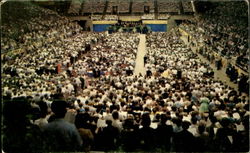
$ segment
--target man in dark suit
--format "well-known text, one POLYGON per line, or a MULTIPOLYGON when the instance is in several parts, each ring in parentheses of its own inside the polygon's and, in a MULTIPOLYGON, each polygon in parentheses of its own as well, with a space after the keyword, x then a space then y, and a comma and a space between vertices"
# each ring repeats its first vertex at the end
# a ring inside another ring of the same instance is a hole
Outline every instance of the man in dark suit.
POLYGON ((78 131, 74 125, 68 122, 63 119, 67 111, 66 106, 67 108, 67 104, 65 101, 61 100, 56 100, 51 104, 51 108, 54 113, 54 115, 55 119, 51 122, 46 125, 43 129, 45 137, 46 146, 48 147, 48 151, 79 151, 79 148, 80 150, 82 144, 82 140, 78 131))
POLYGON ((144 56, 144 67, 147 63, 148 57, 146 56, 144 56))
POLYGON ((172 117, 165 115, 167 114, 161 114, 160 123, 159 122, 158 126, 156 130, 157 142, 158 146, 162 148, 162 149, 166 151, 170 151, 170 146, 171 148, 170 142, 172 141, 170 141, 173 134, 173 129, 172 125, 168 125, 166 124, 167 120, 171 118, 172 117))
POLYGON ((106 151, 115 150, 117 145, 116 144, 117 141, 119 137, 119 132, 118 128, 117 128, 113 126, 112 125, 112 121, 110 120, 108 120, 106 121, 107 127, 103 128, 103 131, 101 132, 103 145, 104 146, 104 150, 106 151))
POLYGON ((183 130, 180 132, 175 133, 173 139, 174 144, 174 148, 176 152, 191 152, 194 148, 194 138, 193 134, 188 131, 187 129, 189 128, 190 124, 188 121, 184 121, 183 123, 182 121, 182 126, 183 130))

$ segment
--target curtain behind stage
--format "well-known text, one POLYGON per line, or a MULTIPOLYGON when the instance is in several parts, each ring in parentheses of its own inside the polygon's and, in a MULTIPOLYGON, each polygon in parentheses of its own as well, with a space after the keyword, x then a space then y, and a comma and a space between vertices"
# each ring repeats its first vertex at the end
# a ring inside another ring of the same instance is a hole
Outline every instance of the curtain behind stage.
POLYGON ((151 31, 156 32, 166 32, 167 30, 167 25, 165 24, 147 24, 145 25, 151 28, 151 31))
POLYGON ((108 27, 112 26, 109 24, 94 24, 93 27, 93 31, 96 32, 100 32, 107 31, 108 27))

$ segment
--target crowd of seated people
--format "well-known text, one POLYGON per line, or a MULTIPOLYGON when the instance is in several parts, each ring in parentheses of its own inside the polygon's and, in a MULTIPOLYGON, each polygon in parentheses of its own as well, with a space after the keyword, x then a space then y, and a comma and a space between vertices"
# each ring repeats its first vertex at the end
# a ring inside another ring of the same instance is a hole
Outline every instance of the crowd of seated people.
POLYGON ((160 13, 164 13, 168 12, 170 13, 175 12, 173 13, 179 12, 179 6, 178 2, 173 2, 161 0, 158 0, 158 12, 160 13))
POLYGON ((132 34, 128 33, 126 34, 114 33, 116 34, 109 35, 102 39, 101 42, 96 45, 93 49, 94 50, 90 52, 82 59, 77 61, 73 66, 76 71, 77 74, 86 73, 91 72, 90 76, 99 77, 101 76, 99 75, 111 75, 127 74, 127 73, 131 74, 133 70, 137 50, 138 40, 137 34, 132 34), (98 71, 97 76, 94 76, 96 71, 97 73, 98 71))
POLYGON ((145 14, 141 16, 141 19, 155 19, 155 14, 145 14))
POLYGON ((162 19, 166 20, 170 18, 170 15, 168 14, 159 14, 158 17, 158 19, 162 19))
MULTIPOLYGON (((92 42, 96 42, 98 38, 105 36, 103 34, 87 33, 80 33, 81 27, 75 23, 70 22, 67 18, 58 16, 51 15, 50 18, 46 17, 46 19, 40 18, 34 18, 30 20, 34 22, 27 23, 27 26, 31 32, 30 33, 26 33, 20 36, 23 43, 20 42, 22 45, 23 54, 18 54, 18 52, 14 55, 8 53, 2 56, 3 65, 2 66, 3 70, 2 83, 8 86, 16 88, 17 87, 21 88, 22 93, 17 93, 17 91, 13 91, 17 97, 19 94, 26 94, 26 92, 44 92, 53 91, 55 88, 54 84, 49 82, 57 80, 52 78, 56 74, 61 70, 58 69, 67 67, 70 63, 72 58, 85 52, 86 44, 90 44, 92 42), (46 90, 42 91, 43 86, 46 90), (39 26, 35 27, 39 22, 39 26)), ((13 90, 10 88, 6 90, 13 90)), ((10 53, 12 49, 9 49, 10 53)), ((62 77, 61 75, 56 77, 62 77)))
MULTIPOLYGON (((8 50, 13 50, 19 48, 23 43, 23 36, 25 33, 29 33, 33 31, 37 32, 38 30, 42 30, 46 28, 46 27, 42 26, 44 25, 46 21, 40 21, 42 20, 49 16, 57 16, 57 15, 54 11, 42 9, 38 9, 42 15, 38 15, 37 12, 37 7, 29 7, 29 11, 34 11, 34 16, 31 18, 36 22, 32 24, 28 23, 27 25, 26 20, 22 20, 21 18, 17 18, 12 16, 8 16, 9 15, 5 13, 8 13, 7 10, 4 10, 3 15, 8 17, 4 20, 2 26, 1 24, 2 31, 1 48, 1 52, 5 52, 8 50), (39 25, 39 22, 42 22, 43 25, 39 25), (16 28, 18 25, 18 30, 16 30, 16 28)), ((27 10, 28 8, 24 7, 26 6, 20 5, 23 7, 22 9, 18 8, 16 9, 19 11, 27 10)), ((29 21, 27 22, 31 22, 33 21, 29 21)), ((50 28, 49 26, 47 30, 50 28)), ((2 8, 5 9, 6 9, 7 8, 2 8)))
MULTIPOLYGON (((158 0, 158 7, 159 13, 167 13, 165 12, 172 13, 176 13, 180 11, 179 3, 174 1, 170 1, 158 0)), ((187 2, 183 1, 181 3, 183 7, 183 11, 186 12, 193 12, 193 11, 192 7, 191 2, 187 2)))
MULTIPOLYGON (((63 93, 65 97, 70 96, 76 86, 80 85, 83 90, 85 82, 81 76, 87 75, 89 70, 91 71, 91 77, 100 77, 100 74, 95 73, 97 69, 99 69, 106 74, 118 75, 123 73, 132 74, 137 49, 138 41, 137 34, 118 34, 107 36, 103 33, 82 33, 76 30, 80 27, 71 27, 71 23, 65 17, 63 23, 59 17, 56 23, 60 24, 60 28, 55 26, 53 21, 57 19, 52 17, 40 22, 47 23, 46 25, 42 24, 40 30, 43 35, 44 42, 38 46, 32 45, 37 43, 41 40, 39 34, 35 35, 32 40, 28 39, 29 33, 23 36, 24 43, 29 42, 30 48, 26 48, 25 54, 18 55, 13 59, 9 60, 8 56, 4 58, 3 73, 3 86, 2 91, 12 99, 17 99, 20 97, 32 97, 32 100, 43 97, 49 107, 50 106, 53 111, 52 105, 48 99, 57 92, 63 93), (45 29, 42 29, 47 26, 51 26, 52 33, 45 33, 45 29), (52 35, 59 37, 54 40, 48 39, 53 37, 52 35), (82 59, 81 55, 87 53, 82 59), (94 52, 90 52, 92 46, 94 52), (79 74, 79 78, 74 76, 79 74), (51 37, 47 36, 51 34, 51 37)), ((44 125, 43 122, 47 122, 47 120, 43 118, 42 120, 35 121, 35 124, 44 125)), ((70 141, 68 145, 57 149, 69 149, 72 144, 70 141)), ((76 145, 75 149, 79 146, 80 141, 75 141, 76 145)), ((47 132, 51 132, 50 127, 47 132)), ((32 29, 33 25, 29 25, 32 29)), ((79 136, 75 137, 79 140, 79 136)), ((96 85, 94 83, 89 85, 96 85)), ((68 126, 66 124, 61 126, 68 126)), ((88 83, 86 80, 86 86, 88 83)))
MULTIPOLYGON (((3 24, 2 28, 3 30, 1 45, 1 52, 5 52, 21 48, 26 48, 24 49, 29 50, 40 47, 53 41, 60 39, 66 38, 74 34, 79 32, 82 28, 77 24, 69 21, 66 17, 62 17, 57 14, 53 11, 45 9, 40 9, 44 15, 39 16, 35 18, 30 19, 29 21, 25 21, 25 23, 26 27, 20 27, 19 32, 19 36, 14 40, 11 39, 10 36, 14 31, 14 28, 7 25, 3 24)), ((22 24, 23 21, 20 18, 19 24, 22 24)), ((36 9, 36 7, 35 7, 31 9, 36 9)))
POLYGON ((72 14, 77 15, 80 13, 80 8, 81 10, 82 3, 84 3, 84 1, 78 0, 74 0, 76 1, 72 1, 68 10, 68 14, 72 14))
POLYGON ((184 23, 179 26, 190 34, 193 38, 190 42, 197 42, 200 54, 207 58, 211 63, 215 63, 217 69, 221 69, 222 64, 222 58, 216 58, 215 55, 218 54, 225 58, 227 65, 223 64, 227 67, 226 73, 232 82, 237 83, 239 88, 240 92, 244 92, 248 93, 249 89, 249 77, 242 73, 239 73, 239 69, 246 71, 248 70, 248 66, 247 49, 247 36, 245 32, 247 28, 246 24, 247 20, 244 18, 247 12, 245 2, 236 3, 230 2, 219 6, 209 11, 202 16, 198 16, 189 22, 184 23), (227 12, 228 8, 233 8, 235 11, 227 12), (238 18, 237 14, 241 14, 238 18), (235 65, 238 66, 236 69, 235 65), (236 20, 238 22, 235 24, 236 20))
POLYGON ((91 1, 92 5, 92 12, 95 13, 103 13, 105 5, 105 1, 101 0, 97 0, 95 1, 91 1))
POLYGON ((31 48, 27 53, 20 55, 13 59, 4 61, 2 81, 4 127, 3 150, 7 152, 17 152, 94 151, 150 151, 154 152, 169 151, 178 152, 195 151, 199 152, 208 151, 235 151, 249 151, 249 98, 219 81, 214 79, 212 69, 200 60, 197 55, 191 52, 190 48, 181 42, 180 37, 176 29, 169 33, 151 33, 147 35, 147 54, 145 60, 146 76, 138 75, 133 75, 136 54, 139 41, 139 34, 127 33, 117 33, 111 34, 103 33, 75 32, 76 28, 70 28, 72 24, 65 17, 64 27, 57 30, 68 29, 64 32, 58 32, 56 41, 49 41, 36 48, 31 48))
POLYGON ((82 11, 82 13, 103 13, 105 7, 105 3, 106 4, 104 0, 96 0, 94 1, 90 0, 86 0, 84 3, 82 11))
POLYGON ((193 8, 192 7, 191 2, 187 2, 183 1, 182 3, 184 11, 185 12, 193 12, 193 8))
MULTIPOLYGON (((50 49, 57 49, 59 57, 65 65, 59 74, 41 72, 41 78, 27 79, 38 72, 31 71, 26 73, 18 72, 18 74, 23 74, 18 86, 13 87, 9 86, 3 91, 5 103, 4 107, 6 119, 11 120, 7 127, 19 124, 24 125, 20 123, 25 120, 30 132, 37 135, 32 138, 33 142, 28 142, 29 135, 19 136, 20 139, 14 141, 11 131, 16 129, 8 129, 4 140, 13 145, 23 139, 31 146, 38 142, 45 145, 35 145, 37 149, 44 149, 48 151, 88 151, 92 150, 101 151, 121 150, 126 151, 243 151, 250 149, 248 140, 249 130, 249 98, 243 95, 239 95, 236 91, 219 81, 214 80, 211 68, 200 60, 180 40, 177 31, 170 33, 153 33, 147 35, 147 58, 145 65, 147 72, 146 76, 132 76, 138 41, 138 34, 120 33, 109 35, 102 33, 87 33, 87 40, 83 39, 84 32, 63 40, 67 48, 59 48, 64 45, 52 45, 44 48, 35 54, 33 63, 27 61, 27 55, 14 61, 13 66, 19 65, 29 67, 25 62, 30 63, 34 66, 38 66, 41 62, 50 63, 50 58, 38 60, 41 55, 50 49), (22 116, 13 116, 21 121, 12 123, 13 117, 9 117, 8 113, 18 114, 15 109, 26 107, 32 107, 30 111, 24 111, 22 116), (53 85, 54 92, 47 92, 52 89, 46 86, 46 82, 53 85), (82 48, 87 51, 83 56, 78 56, 82 48), (33 87, 35 90, 30 95, 27 91, 33 87), (28 119, 26 113, 31 113, 32 117, 28 119), (63 56, 68 51, 72 56, 63 56), (88 39, 91 46, 85 45, 88 39), (87 72, 88 76, 80 75, 87 72), (77 48, 80 44, 84 44, 84 46, 77 48)), ((5 151, 19 149, 21 153, 26 148, 14 147, 4 146, 5 151)), ((21 132, 25 134, 25 130, 18 129, 15 133, 21 132)), ((52 58, 58 54, 51 54, 52 58)), ((10 77, 5 80, 12 81, 10 77)))
POLYGON ((134 1, 132 7, 132 12, 140 13, 144 13, 144 8, 145 2, 143 1, 134 1))
POLYGON ((149 11, 150 13, 154 13, 155 10, 153 9, 155 8, 154 4, 154 0, 145 0, 147 1, 143 1, 145 2, 144 6, 148 6, 149 7, 149 11))
POLYGON ((81 13, 92 13, 92 2, 90 1, 85 1, 84 4, 82 11, 84 11, 81 13))
POLYGON ((8 61, 8 55, 3 61, 3 68, 2 83, 7 85, 7 87, 10 86, 7 90, 13 92, 15 96, 30 93, 28 94, 32 94, 35 92, 45 92, 43 93, 52 92, 55 90, 55 83, 61 78, 68 77, 63 75, 65 74, 59 72, 65 69, 69 66, 73 59, 79 56, 85 52, 85 46, 93 41, 97 41, 97 37, 103 37, 99 34, 90 33, 80 34, 74 37, 69 38, 61 40, 57 40, 49 43, 43 46, 36 48, 32 48, 25 53, 16 55, 14 59, 8 61), (16 91, 16 86, 22 90, 22 93, 16 91), (55 75, 59 73, 61 75, 55 75))
POLYGON ((102 20, 102 15, 91 15, 91 20, 93 21, 98 20, 102 20))
POLYGON ((218 7, 207 12, 203 16, 198 16, 190 23, 184 23, 179 26, 186 30, 194 39, 196 41, 205 44, 204 48, 208 54, 215 51, 226 58, 231 58, 245 70, 247 70, 248 65, 247 61, 247 33, 245 32, 247 29, 247 20, 246 16, 247 10, 247 5, 243 2, 238 3, 232 2, 222 4, 218 6, 218 7), (228 7, 233 9, 236 11, 229 11, 228 7), (238 17, 237 14, 242 14, 238 17), (237 7, 234 6, 237 5, 237 7))
POLYGON ((118 16, 116 15, 105 15, 104 19, 107 20, 113 20, 117 21, 118 20, 118 16))
POLYGON ((148 7, 148 13, 151 12, 149 13, 154 13, 154 7, 155 9, 154 5, 154 1, 150 0, 134 0, 132 4, 132 12, 139 13, 144 13, 144 9, 145 11, 144 7, 148 7))
POLYGON ((147 13, 154 13, 154 2, 151 0, 141 0, 137 1, 139 0, 134 0, 132 6, 132 12, 137 13, 144 13, 145 9, 145 7, 148 7, 147 13))
POLYGON ((137 33, 141 33, 145 34, 151 32, 150 27, 147 26, 142 24, 140 21, 128 21, 128 22, 126 21, 122 21, 117 23, 113 25, 112 24, 109 28, 108 26, 108 33, 110 33, 110 34, 114 32, 124 32, 137 33))
POLYGON ((120 11, 118 12, 125 13, 129 12, 129 2, 123 1, 119 1, 118 5, 118 9, 120 11))
POLYGON ((129 11, 129 6, 130 2, 129 1, 115 0, 110 0, 108 4, 107 12, 110 13, 114 12, 113 11, 113 7, 117 7, 117 10, 115 12, 119 13, 117 12, 124 13, 128 13, 129 11))
MULTIPOLYGON (((91 1, 88 0, 83 2, 81 1, 72 1, 68 13, 73 14, 79 14, 82 4, 83 6, 82 13, 103 13, 103 12, 105 5, 105 0, 91 1)), ((132 6, 132 12, 140 13, 144 13, 144 7, 147 6, 149 7, 149 12, 154 13, 155 10, 154 9, 155 6, 154 1, 150 0, 140 0, 142 1, 135 0, 137 1, 133 1, 132 6)), ((118 8, 118 12, 124 13, 128 13, 129 11, 129 7, 130 3, 129 1, 125 2, 118 0, 110 0, 108 4, 109 5, 107 11, 107 12, 111 13, 112 11, 113 6, 117 6, 118 8)), ((158 4, 159 8, 159 12, 177 12, 179 11, 179 7, 178 3, 174 2, 167 2, 160 0, 159 0, 158 4)), ((184 12, 193 12, 191 3, 189 2, 182 2, 183 8, 184 8, 184 12)))

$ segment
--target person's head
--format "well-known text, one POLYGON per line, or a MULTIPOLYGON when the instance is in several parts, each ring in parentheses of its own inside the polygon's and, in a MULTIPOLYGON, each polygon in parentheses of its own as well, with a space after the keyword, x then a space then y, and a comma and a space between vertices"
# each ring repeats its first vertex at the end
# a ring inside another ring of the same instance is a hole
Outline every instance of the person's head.
POLYGON ((12 97, 12 92, 11 91, 7 91, 6 94, 7 95, 3 98, 10 100, 12 97))
POLYGON ((40 110, 40 116, 41 118, 45 118, 48 113, 48 107, 46 102, 41 101, 39 102, 38 103, 40 110))
POLYGON ((119 118, 119 113, 117 111, 113 111, 112 116, 114 120, 120 119, 119 118))
POLYGON ((230 124, 230 120, 227 118, 223 118, 220 122, 220 123, 224 129, 225 128, 228 127, 230 124))
POLYGON ((52 102, 51 107, 52 112, 54 113, 56 118, 63 118, 65 115, 67 111, 66 106, 67 108, 67 104, 66 101, 62 100, 56 100, 52 102))
POLYGON ((219 107, 219 110, 225 110, 226 109, 226 105, 222 103, 219 107))
POLYGON ((142 119, 141 124, 143 127, 149 127, 151 123, 151 119, 150 118, 149 113, 146 113, 142 115, 142 119))
POLYGON ((91 116, 87 113, 78 113, 75 118, 75 126, 78 128, 84 128, 88 126, 88 122, 90 121, 91 116))
POLYGON ((177 109, 176 106, 172 106, 171 108, 174 113, 177 109))
POLYGON ((189 128, 190 124, 191 123, 187 121, 184 121, 183 120, 182 125, 183 130, 187 130, 189 128))
POLYGON ((209 118, 212 123, 215 124, 217 122, 217 118, 216 117, 211 115, 209 118))
POLYGON ((166 114, 161 114, 160 118, 161 116, 161 123, 164 124, 167 122, 168 118, 166 114))
POLYGON ((176 117, 172 119, 172 121, 175 125, 176 123, 176 126, 180 127, 182 124, 182 120, 179 118, 176 117))
POLYGON ((205 125, 203 124, 199 124, 198 128, 198 132, 201 134, 205 132, 205 125))
POLYGON ((192 125, 193 124, 197 124, 197 120, 198 121, 196 117, 192 117, 191 120, 192 125))
POLYGON ((112 120, 106 120, 107 127, 108 126, 112 126, 112 120))
POLYGON ((134 127, 134 119, 133 118, 129 118, 125 120, 123 126, 126 130, 126 128, 129 129, 130 129, 134 127))
POLYGON ((23 97, 18 97, 16 98, 11 99, 13 100, 4 101, 3 106, 3 123, 8 127, 14 128, 19 130, 25 127, 29 121, 30 120, 28 116, 29 114, 30 116, 32 110, 31 106, 27 100, 23 97))
POLYGON ((246 130, 249 130, 249 115, 245 115, 247 116, 244 116, 242 122, 246 130))

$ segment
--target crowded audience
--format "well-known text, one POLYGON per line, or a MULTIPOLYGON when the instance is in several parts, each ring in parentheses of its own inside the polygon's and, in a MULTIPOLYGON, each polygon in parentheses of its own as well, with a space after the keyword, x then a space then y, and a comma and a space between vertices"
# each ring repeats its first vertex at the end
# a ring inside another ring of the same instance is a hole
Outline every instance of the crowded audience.
POLYGON ((14 28, 16 27, 11 27, 4 24, 2 26, 3 31, 1 45, 1 52, 4 52, 17 49, 19 48, 23 48, 27 50, 31 50, 48 44, 59 39, 63 39, 77 33, 82 29, 78 24, 71 22, 65 17, 60 16, 53 11, 45 9, 39 9, 36 7, 30 7, 31 11, 36 9, 41 10, 41 15, 35 17, 25 22, 20 19, 20 23, 18 20, 18 27, 20 24, 20 27, 17 32, 14 28), (15 36, 12 40, 12 33, 18 33, 19 35, 20 36, 15 36))
POLYGON ((118 16, 116 15, 105 15, 104 19, 110 21, 114 21, 112 20, 117 21, 118 20, 118 16))
POLYGON ((79 0, 74 0, 76 1, 72 1, 68 10, 68 14, 75 15, 79 15, 81 9, 82 3, 85 3, 83 1, 79 0))
POLYGON ((141 16, 141 19, 155 19, 155 14, 145 14, 141 16))
POLYGON ((247 58, 247 48, 248 50, 247 41, 247 33, 244 31, 247 31, 247 7, 246 3, 242 1, 238 3, 234 2, 231 2, 218 4, 219 6, 213 9, 208 11, 202 16, 197 16, 189 22, 186 22, 180 25, 180 27, 187 31, 191 35, 194 40, 191 41, 196 42, 201 46, 203 46, 203 50, 209 54, 213 54, 213 51, 217 52, 220 56, 224 56, 225 58, 234 60, 240 67, 247 71, 248 67, 247 58), (234 11, 229 10, 228 8, 233 8, 234 11), (238 14, 242 14, 239 17, 238 14))
MULTIPOLYGON (((141 151, 152 152, 249 152, 249 97, 243 92, 239 92, 220 81, 215 79, 213 69, 204 62, 186 45, 181 41, 179 31, 174 28, 169 33, 155 32, 146 34, 146 54, 144 58, 145 76, 133 74, 139 41, 139 33, 118 32, 110 34, 106 32, 97 33, 91 32, 83 32, 80 26, 63 17, 52 16, 48 18, 37 20, 27 23, 29 28, 38 32, 30 32, 22 35, 24 54, 7 55, 3 57, 2 76, 3 112, 3 129, 4 133, 3 140, 3 150, 7 152, 76 152, 103 151, 108 152, 112 151, 131 152, 141 151), (36 21, 40 23, 36 30, 36 21)), ((6 47, 6 50, 11 50, 11 47, 6 47)))
MULTIPOLYGON (((82 14, 87 13, 103 13, 104 9, 106 4, 104 0, 94 0, 96 1, 90 0, 86 0, 82 3, 84 3, 83 6, 82 12, 81 12, 82 14)), ((73 4, 73 1, 72 2, 73 4)))
POLYGON ((166 20, 170 18, 170 15, 168 14, 159 14, 158 17, 158 19, 162 20, 160 19, 166 20))
POLYGON ((102 20, 102 15, 91 15, 91 17, 90 17, 92 21, 98 20, 96 21, 101 20, 102 20))
POLYGON ((113 11, 113 7, 116 7, 116 11, 114 12, 115 14, 119 12, 120 13, 128 13, 129 11, 130 3, 129 1, 115 0, 109 0, 109 2, 107 8, 107 13, 112 13, 113 11))
POLYGON ((185 12, 193 12, 193 10, 191 2, 185 1, 182 2, 182 3, 184 11, 185 12))
POLYGON ((132 10, 134 13, 144 13, 144 6, 146 5, 144 1, 142 0, 138 0, 140 1, 133 1, 132 10))
POLYGON ((193 19, 191 21, 187 21, 181 24, 179 28, 183 29, 190 34, 189 39, 190 45, 198 47, 198 52, 202 55, 218 68, 216 70, 221 70, 224 66, 227 75, 233 83, 237 83, 239 88, 240 93, 242 92, 249 93, 249 77, 245 73, 239 72, 242 71, 248 72, 248 61, 247 52, 248 48, 247 43, 247 33, 242 32, 247 30, 247 26, 246 13, 247 7, 245 2, 236 3, 234 2, 230 2, 228 3, 219 3, 217 7, 213 9, 208 11, 202 16, 197 16, 193 19), (234 8, 233 12, 228 10, 228 8, 234 8), (238 17, 237 14, 242 14, 238 17), (237 5, 237 7, 234 6, 237 5))
POLYGON ((174 3, 170 1, 160 0, 158 0, 158 9, 159 13, 167 13, 165 12, 169 13, 173 13, 173 12, 175 13, 179 11, 179 7, 178 3, 174 3))

